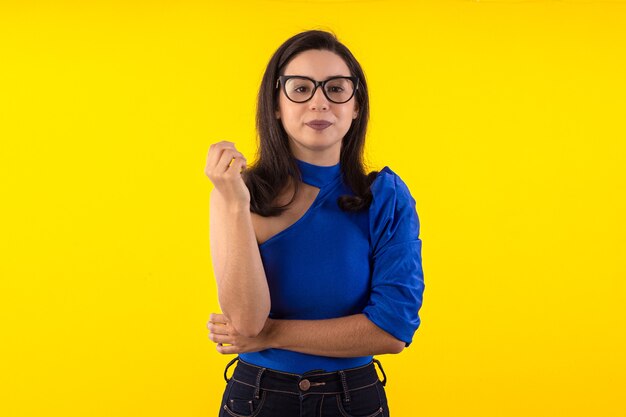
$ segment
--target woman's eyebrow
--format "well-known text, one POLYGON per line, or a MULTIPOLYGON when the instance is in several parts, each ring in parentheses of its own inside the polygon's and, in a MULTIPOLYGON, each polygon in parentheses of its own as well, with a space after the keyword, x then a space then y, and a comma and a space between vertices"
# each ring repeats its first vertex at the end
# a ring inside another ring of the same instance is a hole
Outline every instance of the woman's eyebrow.
MULTIPOLYGON (((337 75, 331 75, 325 78, 328 79, 338 77, 351 77, 351 75, 335 74, 337 75)), ((298 74, 295 74, 291 75, 285 75, 288 76, 298 76, 305 77, 309 78, 314 79, 314 77, 307 75, 298 74)))

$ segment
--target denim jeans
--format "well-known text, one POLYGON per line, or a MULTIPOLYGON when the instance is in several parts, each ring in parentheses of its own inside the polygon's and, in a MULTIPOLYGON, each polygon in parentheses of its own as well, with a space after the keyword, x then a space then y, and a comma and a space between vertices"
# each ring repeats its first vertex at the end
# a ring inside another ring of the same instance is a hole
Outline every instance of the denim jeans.
POLYGON ((222 400, 219 417, 365 417, 390 417, 385 390, 386 377, 379 361, 375 359, 367 365, 331 372, 316 370, 300 374, 288 373, 260 367, 245 362, 237 357, 226 366, 224 377, 227 383, 222 400), (227 378, 227 370, 235 361, 239 361, 231 378, 227 378), (383 375, 383 382, 379 380, 374 364, 378 364, 383 375))

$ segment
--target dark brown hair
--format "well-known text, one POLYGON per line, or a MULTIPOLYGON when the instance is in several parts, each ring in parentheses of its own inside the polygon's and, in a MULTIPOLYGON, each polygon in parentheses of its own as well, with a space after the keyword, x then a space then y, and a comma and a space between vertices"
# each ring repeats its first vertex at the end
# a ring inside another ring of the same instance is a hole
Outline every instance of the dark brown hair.
POLYGON ((340 56, 346 63, 352 76, 358 77, 359 85, 354 98, 357 102, 358 114, 342 141, 340 155, 340 163, 343 179, 355 195, 343 195, 338 198, 338 206, 345 211, 358 211, 368 208, 372 199, 370 187, 377 174, 377 170, 366 175, 363 159, 364 144, 369 115, 369 100, 366 80, 360 65, 346 46, 341 43, 333 33, 317 30, 310 30, 295 35, 283 43, 271 57, 263 77, 258 95, 256 125, 259 143, 255 163, 243 172, 243 178, 250 192, 251 198, 251 211, 263 216, 276 216, 281 214, 293 200, 298 190, 297 180, 294 196, 288 204, 281 206, 274 206, 274 200, 288 183, 288 177, 293 173, 296 178, 301 179, 299 169, 289 147, 289 140, 280 120, 275 117, 280 89, 275 88, 279 75, 284 75, 284 68, 297 54, 309 50, 327 50, 340 56))

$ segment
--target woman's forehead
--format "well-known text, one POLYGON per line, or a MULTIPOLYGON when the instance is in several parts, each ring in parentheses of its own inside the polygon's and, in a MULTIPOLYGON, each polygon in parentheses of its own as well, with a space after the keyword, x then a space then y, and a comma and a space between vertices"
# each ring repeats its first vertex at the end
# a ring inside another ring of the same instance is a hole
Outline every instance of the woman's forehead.
POLYGON ((317 80, 321 80, 335 76, 351 76, 349 68, 340 56, 332 52, 324 50, 308 50, 296 55, 288 64, 285 68, 284 75, 300 75, 309 77, 317 80))

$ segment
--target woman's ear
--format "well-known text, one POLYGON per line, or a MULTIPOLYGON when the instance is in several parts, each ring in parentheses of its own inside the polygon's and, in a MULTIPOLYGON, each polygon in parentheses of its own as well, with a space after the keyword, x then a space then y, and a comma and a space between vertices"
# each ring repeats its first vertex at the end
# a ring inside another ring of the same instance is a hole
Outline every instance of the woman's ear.
POLYGON ((275 112, 275 117, 276 119, 280 119, 280 112, 281 111, 277 110, 275 112))

